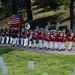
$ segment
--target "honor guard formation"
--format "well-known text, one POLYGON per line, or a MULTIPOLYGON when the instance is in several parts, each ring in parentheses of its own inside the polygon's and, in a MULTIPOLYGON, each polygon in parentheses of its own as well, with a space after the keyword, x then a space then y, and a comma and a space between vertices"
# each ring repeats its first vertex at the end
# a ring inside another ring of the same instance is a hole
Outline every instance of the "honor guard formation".
POLYGON ((66 49, 70 51, 73 49, 75 50, 75 33, 71 32, 73 31, 71 29, 67 34, 63 31, 59 31, 51 30, 50 31, 45 29, 40 28, 38 31, 36 29, 32 31, 33 30, 28 30, 24 28, 0 28, 0 44, 4 45, 4 44, 8 45, 9 44, 14 47, 15 46, 17 46, 18 48, 18 46, 26 48, 30 48, 35 49, 36 48, 49 50, 54 51, 54 50, 63 51, 66 49), (69 47, 65 48, 65 43, 68 42, 68 46, 69 47), (74 47, 72 47, 72 44, 74 44, 74 47))

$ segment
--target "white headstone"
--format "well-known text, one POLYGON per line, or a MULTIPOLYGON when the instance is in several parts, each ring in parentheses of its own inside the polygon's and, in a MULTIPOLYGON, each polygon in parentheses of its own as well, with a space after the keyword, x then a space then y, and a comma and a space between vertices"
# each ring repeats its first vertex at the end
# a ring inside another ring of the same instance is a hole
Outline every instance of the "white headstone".
POLYGON ((63 30, 66 34, 66 29, 64 29, 63 30))
POLYGON ((44 27, 48 30, 48 26, 44 27))
POLYGON ((29 61, 28 64, 28 69, 31 70, 34 68, 34 62, 33 61, 29 61))
POLYGON ((1 70, 4 65, 5 67, 5 63, 3 61, 3 57, 0 57, 0 68, 1 70))
POLYGON ((7 66, 3 66, 2 70, 2 74, 4 75, 7 74, 8 69, 7 66))
POLYGON ((39 30, 39 26, 36 26, 36 30, 38 31, 39 30))
POLYGON ((1 71, 4 65, 5 67, 5 64, 6 63, 2 62, 0 63, 0 67, 1 71))
POLYGON ((3 57, 0 57, 0 62, 3 62, 3 57))
POLYGON ((47 25, 49 28, 50 26, 50 22, 48 20, 47 25))
POLYGON ((73 70, 73 75, 75 75, 75 66, 73 70))
POLYGON ((58 25, 61 23, 57 22, 57 26, 58 25))
POLYGON ((70 30, 70 25, 71 24, 67 25, 67 30, 70 30))
POLYGON ((73 32, 75 32, 75 24, 74 22, 73 28, 73 32))
POLYGON ((42 75, 48 75, 48 73, 42 73, 42 75))
POLYGON ((56 30, 59 30, 59 27, 60 25, 58 21, 56 25, 56 30))

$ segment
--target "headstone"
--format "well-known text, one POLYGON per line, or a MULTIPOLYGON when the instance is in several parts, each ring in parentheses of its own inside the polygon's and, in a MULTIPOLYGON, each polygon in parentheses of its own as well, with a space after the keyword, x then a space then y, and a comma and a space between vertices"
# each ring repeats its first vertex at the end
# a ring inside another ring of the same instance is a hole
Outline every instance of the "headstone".
POLYGON ((4 75, 7 74, 8 69, 7 66, 3 66, 2 70, 2 74, 4 75))
POLYGON ((3 61, 3 57, 0 57, 0 68, 1 70, 4 65, 5 67, 5 63, 3 61))
POLYGON ((75 75, 75 66, 73 70, 73 75, 75 75))
POLYGON ((47 25, 49 28, 50 26, 50 22, 48 20, 47 25))
POLYGON ((31 70, 34 68, 34 62, 33 61, 29 61, 28 64, 28 69, 31 70))
POLYGON ((48 75, 48 73, 42 73, 42 75, 48 75))
POLYGON ((36 30, 38 31, 39 30, 39 26, 36 26, 36 30))
POLYGON ((44 27, 48 30, 48 26, 44 27))
POLYGON ((63 30, 66 34, 66 29, 64 29, 63 30))
POLYGON ((4 65, 5 67, 5 64, 6 63, 2 62, 0 64, 0 69, 1 71, 4 65))
POLYGON ((1 8, 2 4, 1 0, 0 1, 0 6, 1 8))
POLYGON ((56 30, 59 30, 59 27, 60 25, 58 21, 56 25, 56 30))
POLYGON ((71 24, 67 25, 67 30, 70 30, 70 25, 71 24))
POLYGON ((3 57, 0 57, 0 62, 3 62, 3 57))

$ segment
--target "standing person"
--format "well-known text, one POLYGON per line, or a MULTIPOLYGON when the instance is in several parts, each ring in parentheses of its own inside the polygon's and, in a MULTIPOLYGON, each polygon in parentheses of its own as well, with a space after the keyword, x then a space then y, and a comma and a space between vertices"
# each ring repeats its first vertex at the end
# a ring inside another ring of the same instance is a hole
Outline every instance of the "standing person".
POLYGON ((55 48, 55 31, 53 29, 51 36, 51 40, 52 48, 52 52, 55 48))
POLYGON ((10 43, 9 41, 10 45, 12 45, 12 33, 13 29, 11 28, 9 28, 9 33, 10 43))
POLYGON ((22 36, 23 36, 24 43, 23 47, 24 45, 24 48, 26 48, 28 44, 28 33, 27 29, 25 29, 22 36))
POLYGON ((24 28, 21 28, 20 35, 20 40, 21 44, 20 42, 21 48, 24 44, 24 38, 23 40, 24 32, 24 28))
POLYGON ((29 30, 28 38, 29 44, 29 48, 32 48, 32 39, 33 31, 31 30, 29 30))
POLYGON ((1 44, 4 44, 5 42, 5 29, 2 29, 2 39, 1 44))
POLYGON ((32 35, 33 45, 33 49, 37 48, 36 47, 36 42, 38 39, 38 34, 36 30, 35 29, 32 35))
POLYGON ((44 37, 44 33, 42 27, 38 32, 38 37, 39 45, 39 49, 42 49, 43 48, 42 45, 44 37))
POLYGON ((58 31, 56 31, 55 34, 55 49, 58 50, 58 31))
POLYGON ((19 46, 19 44, 20 32, 18 28, 17 28, 15 32, 16 33, 15 36, 15 46, 19 46))
POLYGON ((6 37, 6 44, 10 43, 9 42, 9 31, 6 27, 5 31, 6 37))
POLYGON ((65 45, 67 38, 67 36, 63 30, 63 37, 62 48, 63 52, 65 49, 65 45))
POLYGON ((67 35, 68 45, 68 50, 71 51, 72 49, 72 45, 74 33, 73 35, 72 30, 70 30, 67 35))
POLYGON ((16 30, 17 29, 13 28, 12 33, 12 46, 15 46, 16 44, 15 37, 16 39, 16 30))
POLYGON ((51 37, 53 34, 51 29, 50 32, 49 40, 50 44, 50 48, 52 51, 52 44, 51 37))
POLYGON ((75 31, 74 34, 73 39, 74 47, 73 49, 75 50, 75 31))
POLYGON ((59 31, 58 40, 58 47, 59 47, 58 51, 61 51, 62 49, 63 42, 62 44, 63 40, 63 35, 62 31, 59 31))
POLYGON ((44 42, 44 47, 46 50, 46 40, 45 39, 47 30, 45 28, 44 30, 44 40, 43 38, 44 42))
POLYGON ((49 38, 50 34, 49 30, 48 32, 47 30, 44 37, 46 48, 47 51, 49 48, 48 44, 50 40, 49 38))

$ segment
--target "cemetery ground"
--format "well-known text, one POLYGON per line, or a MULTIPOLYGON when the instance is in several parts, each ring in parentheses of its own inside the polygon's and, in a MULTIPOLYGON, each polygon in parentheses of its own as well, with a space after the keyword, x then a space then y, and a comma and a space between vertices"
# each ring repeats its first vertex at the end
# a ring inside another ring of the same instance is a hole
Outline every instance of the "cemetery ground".
MULTIPOLYGON (((31 51, 27 49, 28 50, 20 50, 16 48, 10 48, 4 47, 0 47, 0 56, 3 57, 5 64, 8 68, 8 74, 6 75, 42 75, 43 72, 46 72, 50 75, 73 75, 73 69, 75 66, 75 55, 70 55, 66 54, 68 55, 62 54, 57 54, 51 53, 41 52, 31 51), (34 69, 32 70, 28 70, 28 61, 34 61, 34 69)), ((2 75, 2 73, 0 70, 0 75, 2 75)))

